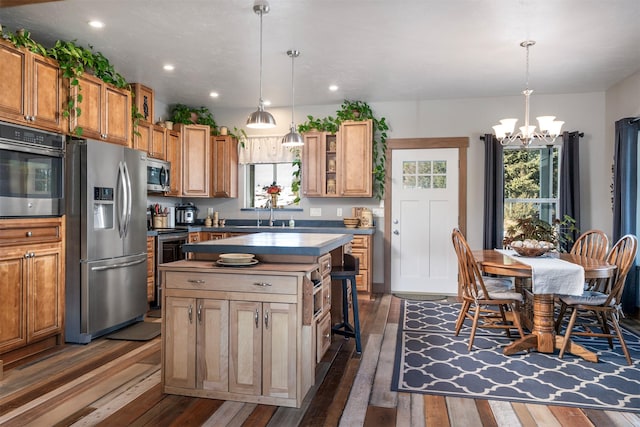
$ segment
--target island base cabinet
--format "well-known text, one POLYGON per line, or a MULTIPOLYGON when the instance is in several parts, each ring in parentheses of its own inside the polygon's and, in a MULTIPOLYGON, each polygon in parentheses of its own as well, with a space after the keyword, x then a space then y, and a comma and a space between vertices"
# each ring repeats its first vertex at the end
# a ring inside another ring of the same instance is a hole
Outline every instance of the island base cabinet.
POLYGON ((163 294, 162 369, 163 393, 291 407, 300 407, 305 396, 314 383, 316 363, 315 322, 303 323, 302 283, 318 265, 312 264, 261 265, 254 269, 220 269, 208 261, 191 261, 183 260, 161 266, 162 280, 165 285, 163 294))
POLYGON ((165 329, 166 339, 164 381, 166 386, 194 389, 227 391, 228 387, 228 343, 228 321, 229 305, 228 301, 220 300, 171 297, 166 299, 165 318, 165 329))
POLYGON ((296 353, 296 305, 283 303, 267 303, 230 301, 231 321, 231 355, 229 392, 291 399, 296 397, 296 380, 297 374, 296 353))

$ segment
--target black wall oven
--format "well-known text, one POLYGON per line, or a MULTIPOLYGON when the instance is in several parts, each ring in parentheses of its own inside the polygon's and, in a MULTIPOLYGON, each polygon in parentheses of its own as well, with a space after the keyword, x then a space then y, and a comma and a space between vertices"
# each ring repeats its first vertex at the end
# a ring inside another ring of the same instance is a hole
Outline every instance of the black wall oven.
POLYGON ((63 135, 29 128, 0 121, 0 217, 51 216, 59 216, 64 214, 64 172, 65 140, 63 135))

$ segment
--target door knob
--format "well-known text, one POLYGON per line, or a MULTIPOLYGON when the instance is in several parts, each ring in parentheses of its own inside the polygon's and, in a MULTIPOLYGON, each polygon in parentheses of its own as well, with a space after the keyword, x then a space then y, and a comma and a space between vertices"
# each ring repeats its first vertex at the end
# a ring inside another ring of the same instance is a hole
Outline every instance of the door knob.
POLYGON ((394 230, 393 233, 393 234, 398 235, 399 235, 399 231, 398 230, 394 230))
POLYGON ((394 224, 398 224, 399 222, 396 218, 393 222, 394 224))

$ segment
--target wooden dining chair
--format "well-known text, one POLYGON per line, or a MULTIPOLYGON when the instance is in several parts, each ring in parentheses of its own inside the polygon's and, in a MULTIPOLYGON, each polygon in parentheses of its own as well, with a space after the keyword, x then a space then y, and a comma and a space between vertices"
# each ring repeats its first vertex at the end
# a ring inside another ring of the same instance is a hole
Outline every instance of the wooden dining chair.
MULTIPOLYGON (((600 260, 604 260, 607 256, 609 249, 609 240, 607 236, 603 231, 592 229, 585 232, 580 235, 571 248, 570 253, 600 260)), ((598 279, 588 279, 585 283, 585 290, 597 290, 598 279)))
POLYGON ((564 342, 559 354, 559 358, 562 358, 569 344, 571 335, 605 338, 608 340, 610 348, 613 348, 613 338, 618 338, 629 366, 633 364, 618 322, 618 317, 621 313, 621 299, 627 275, 637 255, 638 240, 636 236, 629 234, 619 239, 608 254, 606 261, 616 266, 616 270, 612 278, 606 281, 607 286, 600 286, 599 290, 585 290, 581 296, 560 296, 561 305, 558 317, 555 325, 556 333, 560 333, 563 317, 569 308, 572 312, 564 336, 564 342), (611 325, 615 333, 611 333, 611 325), (580 326, 577 330, 575 326, 580 326))
POLYGON ((507 336, 511 337, 510 329, 517 328, 521 338, 525 336, 520 322, 522 295, 511 288, 509 280, 484 277, 481 273, 475 258, 466 240, 458 228, 452 231, 452 240, 458 261, 459 273, 462 290, 462 307, 456 323, 455 335, 458 335, 466 319, 472 320, 471 332, 468 349, 472 350, 475 335, 478 327, 490 329, 506 329, 507 336))

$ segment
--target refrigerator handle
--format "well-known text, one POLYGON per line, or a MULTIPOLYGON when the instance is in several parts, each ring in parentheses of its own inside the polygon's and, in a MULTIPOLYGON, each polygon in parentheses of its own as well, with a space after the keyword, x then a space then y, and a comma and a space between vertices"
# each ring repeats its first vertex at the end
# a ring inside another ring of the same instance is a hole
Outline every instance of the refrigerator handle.
POLYGON ((108 266, 92 267, 92 271, 102 271, 106 270, 122 268, 129 267, 131 266, 140 264, 147 261, 146 257, 145 259, 129 262, 111 265, 108 266))
POLYGON ((123 163, 124 169, 124 173, 125 181, 124 179, 125 188, 126 208, 124 226, 124 237, 128 234, 130 223, 132 211, 132 190, 131 179, 126 162, 123 163))
POLYGON ((118 191, 117 200, 117 206, 116 206, 118 218, 119 235, 121 239, 124 235, 124 226, 126 203, 126 197, 124 181, 124 175, 123 162, 119 162, 118 169, 117 187, 118 191))

